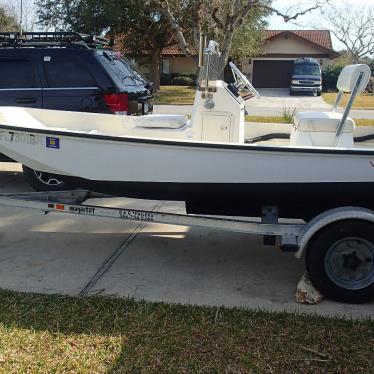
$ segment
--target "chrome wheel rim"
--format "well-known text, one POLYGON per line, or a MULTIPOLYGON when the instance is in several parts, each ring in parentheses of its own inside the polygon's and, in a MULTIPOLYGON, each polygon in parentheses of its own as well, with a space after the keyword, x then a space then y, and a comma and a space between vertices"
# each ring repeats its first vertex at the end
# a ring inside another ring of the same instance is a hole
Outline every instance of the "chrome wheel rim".
POLYGON ((44 184, 50 186, 57 186, 62 184, 63 182, 50 174, 43 172, 34 170, 35 175, 38 180, 44 184))
POLYGON ((327 252, 324 263, 326 272, 329 278, 337 285, 343 288, 352 290, 363 289, 374 283, 374 243, 362 238, 356 237, 349 237, 338 241, 331 246, 327 252))

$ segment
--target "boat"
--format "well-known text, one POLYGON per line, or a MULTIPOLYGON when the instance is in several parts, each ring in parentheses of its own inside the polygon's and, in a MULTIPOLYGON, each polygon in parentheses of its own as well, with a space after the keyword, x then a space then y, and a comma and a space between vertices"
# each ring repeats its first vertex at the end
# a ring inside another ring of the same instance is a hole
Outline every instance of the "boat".
POLYGON ((0 112, 0 152, 32 169, 56 175, 73 186, 107 194, 144 199, 173 200, 185 201, 187 213, 232 216, 261 216, 264 205, 276 207, 280 217, 301 218, 307 220, 328 209, 344 206, 354 206, 374 209, 374 129, 356 127, 353 119, 348 116, 355 97, 364 90, 371 74, 369 67, 363 64, 351 65, 343 69, 338 81, 339 92, 336 103, 330 112, 306 112, 296 114, 294 125, 245 125, 245 101, 260 96, 247 78, 234 64, 230 63, 235 83, 228 84, 218 78, 219 45, 211 40, 205 51, 204 62, 200 70, 192 117, 169 115, 123 116, 14 107, 1 107, 0 112), (342 114, 338 108, 344 92, 350 92, 350 101, 342 114))

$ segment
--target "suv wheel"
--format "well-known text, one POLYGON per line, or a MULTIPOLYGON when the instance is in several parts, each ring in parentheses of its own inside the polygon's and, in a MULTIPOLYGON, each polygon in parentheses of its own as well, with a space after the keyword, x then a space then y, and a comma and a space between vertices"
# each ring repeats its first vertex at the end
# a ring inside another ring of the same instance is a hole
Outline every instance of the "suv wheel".
POLYGON ((37 191, 59 191, 71 189, 71 187, 65 182, 60 179, 58 175, 43 172, 34 170, 22 164, 23 172, 24 176, 26 180, 33 189, 37 191))

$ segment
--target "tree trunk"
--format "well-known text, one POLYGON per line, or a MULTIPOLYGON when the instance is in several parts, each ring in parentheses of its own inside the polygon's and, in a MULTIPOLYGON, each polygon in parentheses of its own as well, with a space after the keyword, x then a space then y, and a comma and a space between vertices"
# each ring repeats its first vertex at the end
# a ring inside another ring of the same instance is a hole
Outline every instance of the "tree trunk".
POLYGON ((151 59, 151 67, 150 71, 151 79, 154 85, 154 90, 157 91, 160 89, 160 73, 161 57, 162 47, 156 47, 152 50, 151 59))
POLYGON ((223 81, 224 74, 224 70, 227 64, 231 47, 233 37, 233 33, 232 29, 227 29, 226 32, 221 48, 221 56, 219 60, 219 76, 223 81))
POLYGON ((228 57, 221 55, 220 60, 219 58, 218 73, 218 78, 222 80, 224 80, 224 75, 226 64, 227 66, 228 57))

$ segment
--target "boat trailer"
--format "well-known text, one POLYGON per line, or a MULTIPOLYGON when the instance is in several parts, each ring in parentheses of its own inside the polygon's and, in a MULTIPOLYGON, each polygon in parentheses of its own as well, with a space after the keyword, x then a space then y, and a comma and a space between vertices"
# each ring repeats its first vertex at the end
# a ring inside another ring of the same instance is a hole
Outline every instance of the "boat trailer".
POLYGON ((0 206, 18 208, 27 208, 41 211, 46 214, 53 212, 132 221, 198 227, 264 236, 264 245, 278 245, 282 251, 293 252, 297 258, 305 257, 306 267, 310 278, 314 286, 328 298, 341 302, 360 303, 374 299, 374 211, 358 207, 343 207, 329 210, 317 216, 307 223, 300 220, 296 223, 281 223, 278 219, 277 206, 263 206, 261 219, 208 216, 185 214, 180 214, 143 210, 107 207, 100 205, 90 205, 85 203, 88 199, 111 198, 112 196, 97 193, 85 190, 14 193, 0 194, 0 206))

